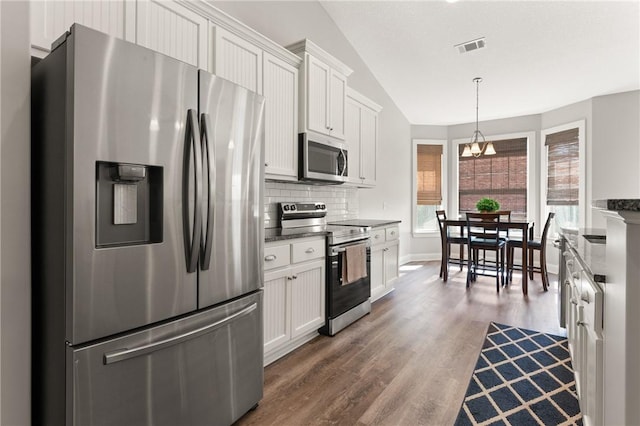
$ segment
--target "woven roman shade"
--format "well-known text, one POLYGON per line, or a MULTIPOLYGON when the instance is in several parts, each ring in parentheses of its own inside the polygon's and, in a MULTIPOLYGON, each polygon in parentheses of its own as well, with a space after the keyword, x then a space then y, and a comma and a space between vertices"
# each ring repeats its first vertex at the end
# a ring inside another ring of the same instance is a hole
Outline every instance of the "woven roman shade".
POLYGON ((419 144, 417 147, 417 173, 416 177, 417 185, 417 205, 440 205, 442 201, 442 184, 441 169, 443 148, 442 145, 427 145, 419 144))
POLYGON ((545 144, 548 148, 547 189, 547 205, 578 205, 579 201, 579 129, 575 128, 547 135, 545 139, 545 144))
MULTIPOLYGON (((461 214, 476 211, 475 203, 484 197, 494 198, 500 205, 500 210, 512 211, 512 220, 525 220, 527 208, 527 138, 518 138, 505 140, 492 141, 496 152, 495 155, 475 157, 459 157, 459 210, 461 214)), ((459 155, 462 151, 465 145, 459 145, 459 155)))

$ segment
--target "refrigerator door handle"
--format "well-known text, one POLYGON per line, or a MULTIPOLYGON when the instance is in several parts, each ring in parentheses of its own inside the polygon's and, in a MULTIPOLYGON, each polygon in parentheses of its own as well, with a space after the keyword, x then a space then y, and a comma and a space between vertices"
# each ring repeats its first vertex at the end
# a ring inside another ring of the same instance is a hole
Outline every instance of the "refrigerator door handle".
POLYGON ((257 309, 257 303, 253 303, 247 307, 223 319, 191 331, 173 337, 130 349, 126 348, 120 350, 104 353, 103 358, 103 364, 107 365, 155 352, 167 347, 176 345, 188 340, 192 339, 211 332, 221 327, 238 318, 246 315, 257 309))
POLYGON ((211 120, 209 114, 203 113, 201 116, 201 134, 203 157, 206 157, 206 166, 207 202, 206 227, 203 231, 204 236, 201 254, 201 270, 209 270, 212 248, 213 232, 215 185, 215 160, 213 146, 209 150, 210 142, 210 133, 212 129, 211 120))
POLYGON ((187 272, 195 272, 197 268, 199 255, 202 226, 202 157, 201 146, 198 140, 199 132, 197 118, 195 111, 189 108, 187 115, 184 156, 183 175, 183 219, 184 239, 187 268, 187 272), (193 211, 193 228, 190 230, 189 193, 189 183, 191 178, 194 182, 195 200, 193 211), (192 154, 192 149, 194 157, 194 173, 190 173, 190 162, 192 154))

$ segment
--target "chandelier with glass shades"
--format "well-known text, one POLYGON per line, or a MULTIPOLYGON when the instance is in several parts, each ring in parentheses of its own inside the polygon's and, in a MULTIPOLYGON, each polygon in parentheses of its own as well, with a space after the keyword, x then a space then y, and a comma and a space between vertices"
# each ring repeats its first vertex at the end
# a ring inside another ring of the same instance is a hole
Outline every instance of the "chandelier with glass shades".
POLYGON ((469 143, 465 144, 461 157, 478 157, 484 153, 484 155, 495 155, 496 153, 492 142, 486 142, 484 135, 479 131, 478 126, 479 84, 482 80, 482 77, 477 77, 472 80, 476 83, 476 129, 473 134, 469 143), (483 146, 479 146, 481 142, 483 146))

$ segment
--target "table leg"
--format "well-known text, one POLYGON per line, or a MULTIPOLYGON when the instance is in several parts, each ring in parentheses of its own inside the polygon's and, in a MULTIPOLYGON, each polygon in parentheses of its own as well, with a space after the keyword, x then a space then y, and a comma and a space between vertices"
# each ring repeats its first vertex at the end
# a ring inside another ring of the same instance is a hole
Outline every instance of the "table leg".
POLYGON ((524 296, 528 294, 528 250, 527 233, 523 231, 522 246, 522 290, 524 296))

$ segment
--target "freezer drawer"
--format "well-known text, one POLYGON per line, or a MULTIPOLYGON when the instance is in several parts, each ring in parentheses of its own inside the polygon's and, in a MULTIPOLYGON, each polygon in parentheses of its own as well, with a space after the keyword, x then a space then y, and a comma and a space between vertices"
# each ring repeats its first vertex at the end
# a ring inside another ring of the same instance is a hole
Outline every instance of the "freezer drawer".
POLYGON ((71 419, 67 416, 67 424, 84 425, 229 425, 257 404, 262 396, 263 381, 262 330, 262 290, 251 295, 219 307, 154 328, 76 350, 69 348, 66 361, 72 365, 72 379, 67 385, 74 402, 71 419))

